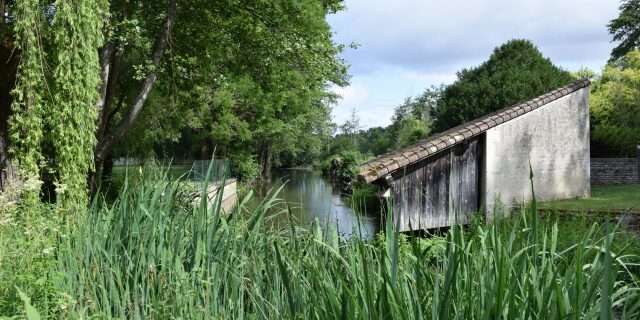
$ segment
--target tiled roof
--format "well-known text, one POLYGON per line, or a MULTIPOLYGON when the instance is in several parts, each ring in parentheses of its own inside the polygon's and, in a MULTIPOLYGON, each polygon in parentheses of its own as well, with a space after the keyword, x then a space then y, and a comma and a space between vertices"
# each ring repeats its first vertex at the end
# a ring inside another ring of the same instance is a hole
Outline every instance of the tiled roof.
POLYGON ((443 150, 465 141, 486 131, 491 128, 527 113, 581 89, 589 86, 590 82, 586 79, 582 79, 528 101, 503 109, 440 133, 436 134, 414 144, 380 156, 361 165, 359 173, 367 182, 373 182, 401 168, 419 161, 443 150))

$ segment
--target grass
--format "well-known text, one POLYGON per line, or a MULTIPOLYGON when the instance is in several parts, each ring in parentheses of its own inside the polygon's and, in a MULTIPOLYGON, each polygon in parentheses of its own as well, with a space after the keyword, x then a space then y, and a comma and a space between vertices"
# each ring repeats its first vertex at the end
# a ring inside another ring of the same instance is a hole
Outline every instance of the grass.
MULTIPOLYGON (((604 229, 597 224, 590 224, 577 231, 573 243, 559 247, 561 235, 557 223, 544 223, 537 218, 534 201, 531 210, 521 209, 510 219, 492 225, 476 224, 466 231, 461 227, 453 227, 441 238, 425 239, 407 237, 395 232, 390 218, 382 235, 372 242, 356 238, 343 241, 334 230, 325 230, 316 224, 307 229, 292 226, 276 230, 265 225, 265 211, 283 207, 279 214, 290 215, 285 206, 280 206, 277 189, 259 205, 250 209, 244 205, 249 199, 250 193, 230 215, 221 215, 218 206, 192 206, 180 200, 180 183, 166 179, 147 179, 136 185, 126 183, 115 203, 96 201, 77 224, 61 224, 54 255, 50 257, 50 272, 40 271, 49 291, 27 299, 11 285, 12 274, 7 275, 6 290, 15 293, 6 304, 16 306, 12 315, 25 316, 37 309, 43 317, 49 318, 210 319, 462 319, 582 319, 602 318, 637 319, 640 315, 640 297, 633 273, 629 269, 633 260, 623 253, 614 251, 619 229, 604 229)), ((15 238, 0 237, 0 248, 11 246, 15 238)), ((20 289, 30 296, 29 282, 22 282, 20 289)), ((3 258, 0 270, 13 262, 3 258)))
POLYGON ((540 208, 548 209, 571 210, 598 212, 610 212, 614 211, 625 212, 629 210, 636 213, 640 213, 640 184, 634 184, 632 185, 592 186, 591 193, 592 197, 550 201, 540 203, 540 208))

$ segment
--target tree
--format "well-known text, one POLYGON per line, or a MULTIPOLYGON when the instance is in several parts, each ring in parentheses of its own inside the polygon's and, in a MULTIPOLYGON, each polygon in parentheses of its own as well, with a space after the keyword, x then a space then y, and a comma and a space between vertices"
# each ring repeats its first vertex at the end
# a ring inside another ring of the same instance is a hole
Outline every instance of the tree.
POLYGON ((383 154, 389 151, 394 146, 393 141, 388 129, 389 127, 385 128, 381 127, 373 127, 366 130, 360 132, 360 137, 359 141, 361 154, 367 154, 369 153, 375 156, 383 154))
POLYGON ((105 21, 107 2, 102 0, 90 0, 79 2, 68 0, 55 1, 55 13, 51 14, 51 5, 43 9, 39 0, 25 0, 17 3, 15 29, 16 48, 22 52, 17 77, 17 83, 13 91, 12 111, 13 115, 10 120, 10 131, 14 152, 20 160, 20 173, 24 182, 25 200, 29 205, 38 202, 41 161, 45 160, 44 153, 54 154, 55 164, 54 182, 59 202, 65 209, 86 206, 86 176, 92 165, 92 155, 95 144, 95 103, 98 97, 97 88, 100 82, 98 75, 99 65, 97 49, 102 44, 103 36, 101 31, 105 21), (51 73, 42 72, 50 67, 51 73))
POLYGON ((600 79, 594 82, 592 86, 591 103, 590 111, 591 115, 592 139, 597 145, 602 146, 609 151, 607 155, 626 156, 634 156, 636 146, 640 144, 640 94, 640 50, 632 50, 622 58, 607 65, 604 70, 600 79))
POLYGON ((619 8, 620 12, 619 16, 615 19, 611 20, 609 24, 607 25, 609 33, 613 36, 613 41, 618 41, 619 43, 616 47, 612 49, 610 62, 621 59, 629 52, 640 47, 640 0, 623 0, 619 8))
POLYGON ((359 116, 355 108, 352 108, 351 112, 350 112, 349 116, 341 126, 340 124, 340 129, 342 133, 350 138, 351 142, 351 150, 357 150, 358 146, 357 139, 357 135, 362 128, 361 121, 359 116))
POLYGON ((388 127, 389 133, 394 138, 394 148, 400 148, 412 144, 427 137, 430 133, 432 129, 434 116, 438 108, 438 102, 444 89, 444 85, 438 86, 431 86, 418 96, 405 99, 404 103, 396 107, 392 119, 392 124, 388 127))
POLYGON ((464 69, 457 73, 457 80, 443 91, 438 103, 434 126, 435 132, 440 132, 500 109, 531 98, 567 84, 574 80, 569 72, 563 70, 553 65, 549 59, 544 57, 536 47, 528 40, 511 40, 495 49, 489 59, 476 68, 464 69))
MULTIPOLYGON (((253 154, 261 165, 263 176, 268 176, 273 163, 281 165, 285 158, 291 159, 301 155, 317 154, 319 147, 318 138, 329 124, 329 104, 333 98, 328 89, 328 83, 346 85, 346 65, 337 55, 343 48, 333 42, 331 30, 325 19, 327 15, 342 9, 341 1, 327 1, 307 0, 298 2, 278 1, 262 3, 250 3, 240 7, 231 5, 203 14, 198 11, 189 14, 202 19, 192 19, 193 27, 182 26, 175 29, 177 38, 184 41, 175 46, 183 49, 182 57, 178 63, 186 76, 182 80, 188 89, 195 83, 198 91, 177 97, 183 104, 196 107, 189 125, 197 131, 202 143, 202 156, 211 155, 212 148, 228 156, 253 154), (194 29, 202 28, 202 21, 207 21, 211 31, 196 34, 212 35, 213 39, 193 39, 194 29), (200 46, 211 42, 215 47, 202 50, 200 46)), ((167 92, 173 92, 172 87, 166 87, 167 92)))
POLYGON ((426 138, 429 134, 430 130, 428 123, 422 120, 411 117, 404 119, 400 128, 397 134, 396 143, 396 147, 399 148, 413 144, 421 140, 426 138))
POLYGON ((89 177, 89 185, 94 186, 94 175, 116 146, 131 129, 139 116, 149 96, 155 82, 177 18, 178 0, 169 0, 165 11, 158 8, 162 6, 157 3, 132 3, 128 1, 112 1, 111 6, 111 18, 109 31, 113 34, 107 40, 99 52, 100 58, 100 75, 101 85, 98 89, 100 96, 97 101, 98 115, 96 125, 97 144, 94 151, 95 167, 94 173, 89 177), (128 48, 134 58, 143 57, 141 63, 133 66, 134 74, 126 74, 123 67, 133 59, 125 54, 128 48), (153 47, 149 43, 149 35, 157 35, 153 47), (165 16, 160 27, 156 22, 158 16, 165 16), (131 45, 130 40, 138 40, 135 45, 131 45), (127 92, 118 94, 118 90, 127 92), (117 112, 119 121, 115 121, 117 112), (120 100, 115 104, 118 96, 120 100))
MULTIPOLYGON (((291 143, 293 137, 300 132, 316 134, 309 130, 293 130, 294 126, 318 125, 327 111, 328 83, 343 85, 346 81, 346 65, 337 55, 343 48, 333 42, 331 29, 325 20, 327 15, 343 9, 342 0, 322 0, 253 2, 189 0, 144 1, 111 0, 103 27, 94 23, 91 30, 105 36, 103 45, 94 51, 99 58, 98 71, 99 76, 93 110, 97 109, 94 131, 84 120, 83 132, 93 131, 93 138, 84 139, 77 146, 95 145, 90 186, 97 172, 115 154, 149 154, 162 141, 178 141, 186 128, 191 128, 190 137, 199 138, 203 145, 229 147, 237 141, 247 141, 248 147, 237 147, 239 154, 248 151, 256 157, 260 154, 265 168, 269 168, 274 152, 285 149, 283 142, 291 143), (242 89, 248 86, 261 92, 255 96, 242 89)), ((47 64, 66 49, 73 50, 73 46, 54 41, 49 31, 64 10, 59 9, 66 1, 31 0, 18 2, 0 2, 0 7, 9 19, 2 19, 3 40, 0 53, 13 52, 20 40, 13 27, 4 28, 7 22, 30 24, 19 13, 20 4, 27 3, 37 9, 34 13, 46 32, 27 34, 39 34, 46 50, 22 52, 19 59, 24 66, 33 61, 34 78, 53 79, 47 64), (29 52, 43 55, 29 58, 29 52)), ((61 155, 48 149, 48 153, 20 159, 26 169, 37 167, 30 164, 45 160, 64 161, 61 155)), ((62 91, 55 93, 59 102, 74 104, 76 96, 61 86, 62 91)), ((43 112, 30 112, 35 108, 22 108, 35 116, 24 123, 35 124, 45 116, 43 112)), ((66 74, 62 68, 56 79, 71 76, 78 66, 72 65, 66 74)), ((0 139, 0 161, 4 156, 8 139, 0 139)), ((25 141, 39 141, 16 136, 10 141, 18 146, 25 141)), ((0 130, 9 116, 4 106, 0 116, 0 130)), ((93 79, 77 78, 85 83, 86 90, 92 90, 93 79)), ((13 73, 8 70, 6 83, 10 83, 13 73)), ((89 68, 93 68, 92 61, 85 56, 89 68)), ((0 94, 14 89, 8 85, 0 94)), ((24 131, 39 135, 41 131, 24 131)), ((204 152, 210 156, 212 147, 204 152)))

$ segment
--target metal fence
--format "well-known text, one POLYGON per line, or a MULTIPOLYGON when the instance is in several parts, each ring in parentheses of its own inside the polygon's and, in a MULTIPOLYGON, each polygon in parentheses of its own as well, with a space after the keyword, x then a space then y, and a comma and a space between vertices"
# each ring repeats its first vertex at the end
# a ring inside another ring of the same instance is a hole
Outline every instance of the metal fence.
POLYGON ((202 181, 207 179, 207 178, 211 181, 223 181, 228 178, 229 178, 231 174, 230 169, 230 163, 228 159, 214 159, 210 160, 194 160, 187 176, 188 179, 194 181, 202 181))
MULTIPOLYGON (((156 159, 149 162, 134 158, 120 158, 113 162, 116 167, 130 167, 149 165, 156 166, 162 171, 167 173, 170 178, 175 178, 186 179, 192 181, 203 181, 207 179, 212 182, 223 181, 231 177, 230 163, 229 159, 193 160, 156 159)), ((124 168, 113 173, 115 175, 124 175, 124 168)))

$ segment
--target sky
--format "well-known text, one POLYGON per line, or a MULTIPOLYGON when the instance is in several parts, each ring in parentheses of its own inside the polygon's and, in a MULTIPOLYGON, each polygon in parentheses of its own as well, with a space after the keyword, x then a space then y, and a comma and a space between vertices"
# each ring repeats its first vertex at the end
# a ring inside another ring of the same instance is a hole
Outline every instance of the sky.
POLYGON ((332 114, 334 123, 342 124, 354 107, 364 128, 389 125, 395 107, 403 102, 405 98, 418 95, 431 85, 450 84, 456 79, 456 71, 478 65, 489 58, 494 48, 511 39, 522 38, 531 40, 545 56, 558 66, 574 71, 584 66, 599 73, 604 66, 614 45, 606 27, 609 21, 617 17, 620 2, 616 0, 397 0, 390 1, 375 0, 346 0, 347 10, 329 17, 328 21, 335 33, 334 38, 337 43, 356 43, 360 46, 356 50, 347 48, 342 56, 350 66, 350 86, 333 89, 343 97, 333 108, 332 114))

